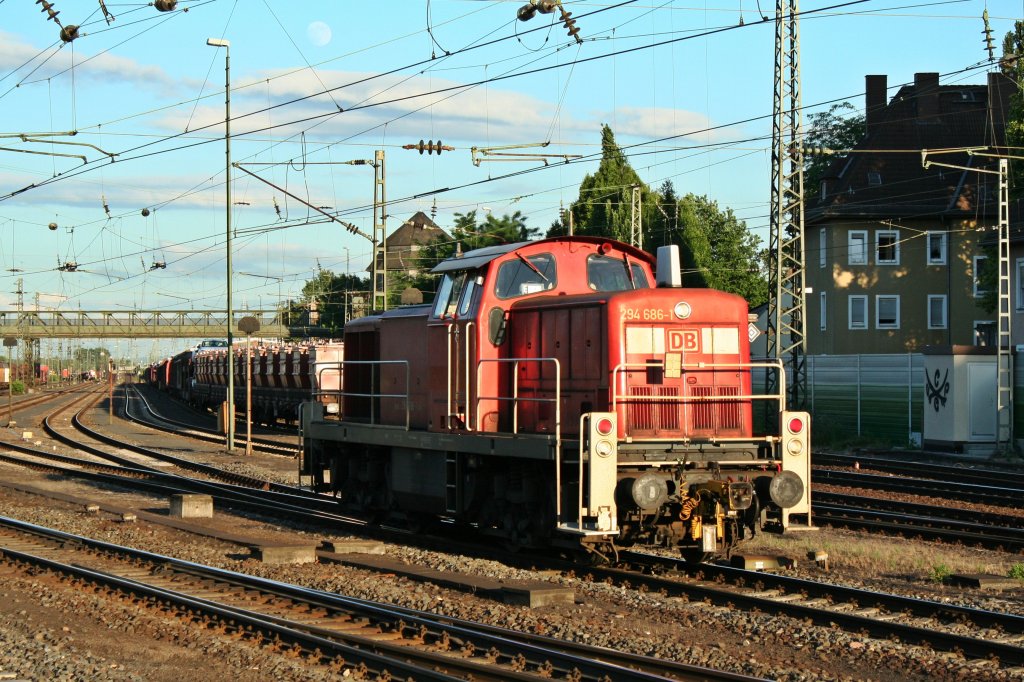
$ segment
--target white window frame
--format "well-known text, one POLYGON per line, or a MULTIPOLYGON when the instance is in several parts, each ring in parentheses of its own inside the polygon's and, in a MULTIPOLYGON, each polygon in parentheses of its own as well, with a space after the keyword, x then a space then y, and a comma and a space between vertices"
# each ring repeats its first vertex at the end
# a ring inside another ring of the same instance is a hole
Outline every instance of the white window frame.
POLYGON ((827 317, 826 292, 819 292, 819 306, 820 328, 823 331, 827 329, 827 317))
POLYGON ((819 231, 819 267, 824 268, 826 265, 827 258, 826 245, 827 244, 826 237, 827 232, 824 228, 819 231))
POLYGON ((948 237, 947 233, 938 231, 930 231, 926 233, 926 263, 929 265, 947 265, 947 255, 948 237), (939 237, 941 246, 941 255, 938 259, 933 259, 931 253, 931 244, 933 237, 939 237))
POLYGON ((942 295, 927 295, 927 306, 926 313, 927 317, 928 329, 948 329, 948 297, 943 293, 942 295), (932 315, 932 302, 935 300, 942 300, 942 317, 941 324, 936 324, 932 315))
POLYGON ((1024 258, 1018 258, 1016 261, 1015 271, 1016 279, 1016 296, 1015 309, 1018 311, 1024 311, 1024 258))
POLYGON ((864 330, 868 329, 868 295, 848 295, 848 329, 853 330, 864 330), (863 306, 863 321, 862 325, 854 326, 853 319, 853 310, 855 301, 860 302, 863 306))
POLYGON ((867 230, 850 230, 848 233, 848 265, 864 265, 868 264, 868 234, 867 230), (855 259, 854 240, 855 237, 861 237, 862 247, 860 253, 860 258, 855 259))
POLYGON ((980 268, 979 263, 988 260, 988 256, 984 255, 975 255, 972 260, 973 274, 972 272, 973 288, 973 296, 978 299, 988 291, 980 288, 980 279, 979 281, 980 268))
MULTIPOLYGON (((979 326, 984 325, 992 328, 994 337, 995 335, 995 322, 992 320, 974 320, 972 328, 974 346, 980 346, 978 330, 979 326)), ((994 338, 993 343, 997 342, 994 338)))
POLYGON ((900 251, 899 230, 876 230, 874 244, 875 261, 876 265, 900 265, 900 251), (891 236, 893 239, 893 259, 882 259, 880 251, 881 247, 880 241, 883 236, 891 236))
POLYGON ((900 295, 875 295, 875 304, 876 313, 875 328, 888 330, 895 329, 899 329, 901 321, 900 314, 900 295), (883 300, 894 300, 896 305, 895 316, 895 322, 883 324, 879 319, 882 306, 881 304, 883 300))

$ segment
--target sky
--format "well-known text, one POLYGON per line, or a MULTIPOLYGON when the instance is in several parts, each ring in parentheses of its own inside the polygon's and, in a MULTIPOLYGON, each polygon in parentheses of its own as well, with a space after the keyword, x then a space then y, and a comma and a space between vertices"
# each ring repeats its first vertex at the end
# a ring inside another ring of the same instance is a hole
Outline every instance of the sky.
MULTIPOLYGON (((389 232, 420 210, 448 229, 458 213, 522 214, 543 232, 577 196, 579 183, 599 162, 601 124, 609 124, 641 178, 654 189, 669 179, 678 193, 705 195, 731 210, 765 241, 768 225, 775 8, 771 0, 563 1, 582 42, 570 38, 557 12, 516 20, 525 0, 422 0, 295 2, 280 0, 178 0, 173 12, 114 0, 49 0, 61 26, 78 26, 78 37, 66 44, 44 8, 30 0, 0 0, 0 309, 14 309, 20 279, 26 308, 73 310, 223 310, 226 278, 225 55, 230 57, 231 159, 245 170, 232 169, 232 266, 234 308, 272 309, 281 298, 295 297, 319 268, 361 274, 369 263, 370 242, 308 208, 290 194, 372 234, 373 168, 349 164, 384 150, 389 232), (423 139, 455 147, 436 156, 401 148, 423 139), (472 148, 551 157, 494 156, 476 165, 472 148), (208 38, 227 40, 230 48, 208 46, 208 38)), ((1024 0, 853 1, 799 2, 803 117, 845 100, 862 112, 865 74, 887 74, 890 97, 917 72, 940 72, 941 84, 984 83, 988 64, 981 13, 988 11, 997 57, 1005 34, 1024 13, 1024 0)))

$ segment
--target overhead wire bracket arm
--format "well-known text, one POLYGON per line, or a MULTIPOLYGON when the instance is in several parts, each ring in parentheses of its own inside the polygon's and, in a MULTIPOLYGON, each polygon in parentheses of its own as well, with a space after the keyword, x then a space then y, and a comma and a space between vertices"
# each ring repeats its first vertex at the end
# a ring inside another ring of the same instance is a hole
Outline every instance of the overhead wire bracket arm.
POLYGON ((58 157, 73 158, 80 159, 83 164, 88 163, 87 159, 84 155, 62 154, 62 153, 38 151, 13 148, 0 147, 0 151, 5 151, 22 153, 58 157))
POLYGON ((361 230, 355 225, 342 220, 275 184, 242 167, 239 163, 233 163, 232 166, 237 169, 292 198, 306 206, 320 213, 331 220, 340 224, 350 232, 366 239, 372 243, 374 242, 373 237, 361 230))
POLYGON ((30 142, 44 144, 56 144, 80 146, 85 146, 93 149, 107 156, 112 162, 117 154, 105 151, 97 146, 90 143, 55 140, 46 140, 36 139, 36 136, 21 135, 20 138, 23 142, 30 142))
POLYGON ((568 163, 570 159, 582 158, 582 155, 568 154, 552 154, 508 152, 499 150, 511 150, 538 147, 544 148, 550 145, 550 141, 545 142, 486 147, 471 147, 471 157, 474 165, 478 166, 485 161, 495 162, 500 161, 520 161, 541 160, 548 166, 548 159, 556 158, 568 163), (501 156, 510 158, 481 158, 486 156, 501 156))

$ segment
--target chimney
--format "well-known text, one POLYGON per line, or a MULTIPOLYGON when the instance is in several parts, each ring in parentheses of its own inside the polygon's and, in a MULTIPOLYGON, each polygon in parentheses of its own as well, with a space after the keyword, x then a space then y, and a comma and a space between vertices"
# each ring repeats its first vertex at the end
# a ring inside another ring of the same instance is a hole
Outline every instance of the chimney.
POLYGON ((915 93, 919 121, 934 122, 939 114, 939 73, 935 72, 915 73, 915 93))
POLYGON ((868 133, 879 123, 887 103, 887 75, 866 75, 865 80, 866 86, 865 119, 868 133))

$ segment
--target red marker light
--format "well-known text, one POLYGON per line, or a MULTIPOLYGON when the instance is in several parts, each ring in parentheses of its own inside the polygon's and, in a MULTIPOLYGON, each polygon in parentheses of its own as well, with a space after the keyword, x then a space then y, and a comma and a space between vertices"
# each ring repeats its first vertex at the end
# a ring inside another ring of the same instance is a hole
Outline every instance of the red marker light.
POLYGON ((607 418, 602 418, 598 420, 596 425, 596 429, 600 435, 606 436, 610 434, 613 428, 613 424, 611 420, 607 418))
POLYGON ((788 427, 792 434, 800 434, 803 428, 803 423, 802 419, 798 418, 792 418, 789 423, 788 427))

